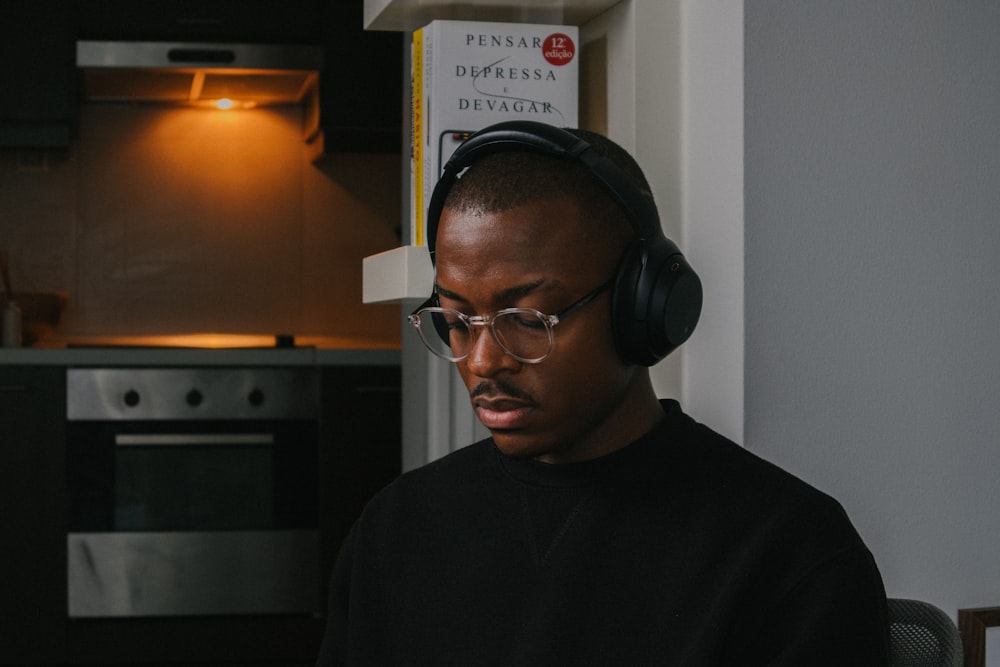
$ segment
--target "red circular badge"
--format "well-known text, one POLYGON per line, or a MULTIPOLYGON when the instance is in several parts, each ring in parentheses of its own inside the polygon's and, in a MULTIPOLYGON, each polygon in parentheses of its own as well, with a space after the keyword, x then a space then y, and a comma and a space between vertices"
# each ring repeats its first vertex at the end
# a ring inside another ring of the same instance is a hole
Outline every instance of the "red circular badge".
POLYGON ((568 35, 560 33, 554 33, 545 38, 542 48, 544 58, 551 64, 557 66, 562 66, 572 61, 575 55, 575 45, 572 39, 568 35))

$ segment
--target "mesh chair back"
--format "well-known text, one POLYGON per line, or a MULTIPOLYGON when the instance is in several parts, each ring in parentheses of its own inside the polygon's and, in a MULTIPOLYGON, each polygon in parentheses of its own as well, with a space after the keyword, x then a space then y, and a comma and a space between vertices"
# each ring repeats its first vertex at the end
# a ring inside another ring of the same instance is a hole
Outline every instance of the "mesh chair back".
POLYGON ((951 618, 937 607, 922 601, 890 598, 888 602, 891 653, 890 660, 891 667, 962 667, 963 659, 961 638, 957 628, 951 618))

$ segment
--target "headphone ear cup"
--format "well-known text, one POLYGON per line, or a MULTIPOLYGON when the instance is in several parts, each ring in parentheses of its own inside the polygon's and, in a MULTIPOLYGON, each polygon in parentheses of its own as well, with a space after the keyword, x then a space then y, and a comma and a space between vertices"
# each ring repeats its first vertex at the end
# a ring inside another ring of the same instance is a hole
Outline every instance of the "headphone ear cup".
POLYGON ((620 358, 628 364, 651 365, 645 362, 648 355, 645 342, 645 322, 637 319, 636 289, 646 260, 644 244, 639 240, 633 240, 622 255, 619 265, 612 294, 612 315, 613 339, 620 358))
POLYGON ((625 362, 645 366, 652 366, 686 341, 693 331, 700 316, 702 304, 702 288, 699 278, 674 245, 661 236, 647 241, 635 240, 626 250, 620 263, 612 298, 612 316, 613 336, 618 353, 625 362))
POLYGON ((657 313, 655 321, 660 324, 663 336, 664 347, 659 350, 661 359, 685 342, 693 332, 699 320, 703 302, 703 288, 699 277, 687 262, 683 255, 678 254, 670 257, 663 267, 656 291, 653 297, 654 309, 657 313))

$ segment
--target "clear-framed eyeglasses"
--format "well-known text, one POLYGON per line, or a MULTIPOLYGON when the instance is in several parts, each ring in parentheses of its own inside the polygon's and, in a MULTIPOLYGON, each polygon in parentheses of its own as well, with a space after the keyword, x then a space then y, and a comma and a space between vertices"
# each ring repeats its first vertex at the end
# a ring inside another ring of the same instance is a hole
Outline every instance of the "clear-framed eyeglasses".
MULTIPOLYGON (((450 362, 460 362, 468 357, 475 343, 477 327, 488 329, 494 340, 509 356, 522 363, 535 364, 544 360, 552 352, 554 341, 554 327, 569 315, 582 308, 613 284, 613 280, 603 284, 566 308, 554 314, 548 315, 532 308, 506 308, 490 314, 470 316, 453 309, 427 305, 423 306, 408 316, 408 320, 413 326, 428 349, 437 356, 450 362)), ((439 303, 436 293, 427 303, 439 303)))

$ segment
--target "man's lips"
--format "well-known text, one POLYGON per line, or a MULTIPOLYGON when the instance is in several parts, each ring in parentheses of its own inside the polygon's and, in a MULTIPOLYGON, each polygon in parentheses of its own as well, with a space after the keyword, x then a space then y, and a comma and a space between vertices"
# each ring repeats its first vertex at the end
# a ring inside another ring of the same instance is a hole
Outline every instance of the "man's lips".
POLYGON ((534 409, 535 405, 529 396, 524 392, 503 382, 495 380, 481 382, 471 392, 472 405, 477 415, 486 428, 493 430, 509 430, 522 427, 530 412, 534 409))
POLYGON ((525 420, 532 409, 531 405, 523 401, 507 397, 478 397, 473 400, 473 406, 479 418, 487 429, 494 430, 509 430, 518 428, 524 424, 525 420))

